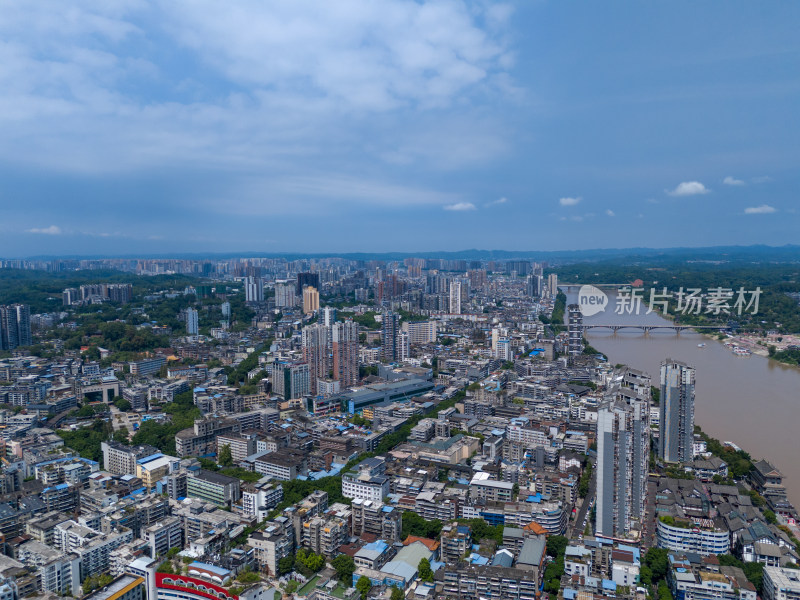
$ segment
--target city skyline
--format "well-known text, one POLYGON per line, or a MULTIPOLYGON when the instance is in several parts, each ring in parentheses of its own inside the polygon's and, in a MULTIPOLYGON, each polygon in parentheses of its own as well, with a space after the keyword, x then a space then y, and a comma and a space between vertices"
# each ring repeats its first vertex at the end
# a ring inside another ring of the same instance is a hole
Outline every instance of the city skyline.
POLYGON ((192 11, 180 4, 90 6, 37 3, 6 9, 0 31, 8 43, 0 49, 4 136, 0 146, 0 256, 259 251, 341 252, 505 246, 508 250, 785 243, 795 240, 798 124, 793 117, 800 93, 795 80, 799 44, 794 32, 799 6, 726 3, 726 10, 687 2, 611 9, 589 5, 577 12, 560 3, 503 4, 461 3, 422 4, 393 1, 376 5, 353 3, 314 6, 300 2, 276 10, 257 3, 230 10, 212 4, 192 11))

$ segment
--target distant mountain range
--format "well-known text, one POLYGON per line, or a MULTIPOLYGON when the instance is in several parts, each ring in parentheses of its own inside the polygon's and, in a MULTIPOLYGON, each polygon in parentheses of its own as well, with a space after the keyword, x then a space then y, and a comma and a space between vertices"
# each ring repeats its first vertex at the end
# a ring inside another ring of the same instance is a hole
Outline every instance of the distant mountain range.
POLYGON ((686 261, 738 263, 791 262, 800 262, 800 245, 778 246, 754 245, 750 246, 719 246, 695 248, 625 248, 582 250, 543 251, 539 250, 519 251, 470 249, 457 251, 403 252, 318 253, 232 252, 204 254, 198 253, 188 253, 145 255, 103 256, 31 256, 27 260, 84 259, 161 259, 217 260, 237 258, 284 258, 288 260, 336 257, 353 260, 397 261, 407 258, 437 258, 453 260, 521 260, 546 261, 552 264, 562 264, 580 262, 673 262, 677 260, 686 261))

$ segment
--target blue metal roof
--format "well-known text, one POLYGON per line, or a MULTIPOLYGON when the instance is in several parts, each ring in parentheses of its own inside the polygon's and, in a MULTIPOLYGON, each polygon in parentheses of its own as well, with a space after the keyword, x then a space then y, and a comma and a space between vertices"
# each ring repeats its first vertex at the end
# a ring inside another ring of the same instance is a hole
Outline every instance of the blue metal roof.
POLYGON ((199 562, 192 562, 188 567, 195 567, 215 573, 223 577, 230 575, 231 571, 210 564, 199 562))
POLYGON ((144 464, 151 461, 155 460, 164 456, 163 453, 157 453, 142 458, 137 460, 137 464, 144 464))
POLYGON ((388 549, 388 545, 385 541, 381 540, 377 540, 374 542, 363 545, 365 549, 377 551, 382 553, 388 549))

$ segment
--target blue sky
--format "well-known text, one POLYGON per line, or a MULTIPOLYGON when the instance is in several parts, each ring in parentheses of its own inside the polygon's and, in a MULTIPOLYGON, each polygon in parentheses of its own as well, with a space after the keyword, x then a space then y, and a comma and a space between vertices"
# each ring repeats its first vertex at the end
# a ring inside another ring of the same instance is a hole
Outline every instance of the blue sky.
POLYGON ((570 249, 641 246, 657 247, 797 243, 800 146, 800 4, 795 2, 488 2, 376 0, 299 1, 8 2, 0 2, 0 255, 158 253, 216 251, 302 252, 570 249))

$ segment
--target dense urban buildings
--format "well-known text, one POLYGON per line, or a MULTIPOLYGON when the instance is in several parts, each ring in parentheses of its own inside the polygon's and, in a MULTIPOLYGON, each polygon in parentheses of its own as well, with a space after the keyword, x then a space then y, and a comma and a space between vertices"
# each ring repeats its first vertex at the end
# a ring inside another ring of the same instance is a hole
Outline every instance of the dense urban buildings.
MULTIPOLYGON (((80 590, 80 597, 190 599, 265 600, 280 592, 318 600, 357 599, 369 583, 368 597, 534 599, 543 597, 639 600, 643 593, 703 598, 709 590, 729 600, 756 600, 753 573, 764 564, 763 593, 778 598, 793 582, 785 567, 800 561, 793 537, 799 515, 787 496, 784 476, 768 459, 752 460, 729 445, 713 442, 693 430, 694 370, 677 360, 663 361, 657 407, 649 374, 584 351, 582 313, 558 292, 556 275, 540 262, 425 259, 392 261, 250 259, 196 263, 191 279, 174 288, 144 278, 143 293, 112 297, 110 285, 88 283, 64 290, 58 313, 31 314, 16 302, 3 307, 3 329, 16 345, 0 354, 0 421, 5 460, 0 468, 0 529, 7 549, 0 582, 12 599, 80 590), (655 557, 664 561, 658 583, 646 574, 655 557)), ((166 262, 142 261, 135 268, 149 274, 161 272, 166 262)))

